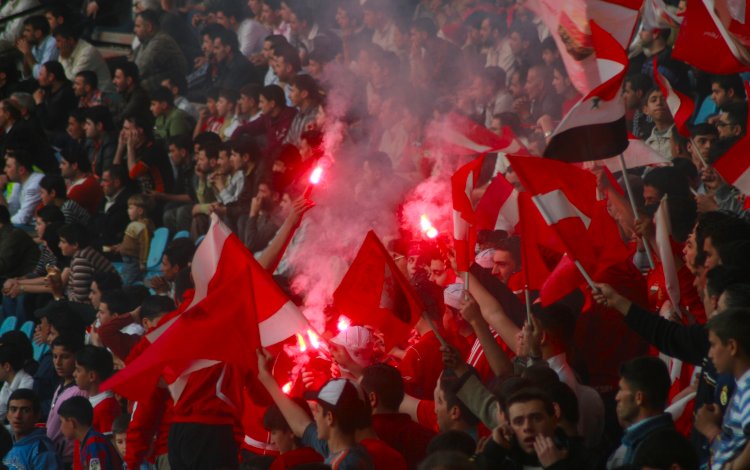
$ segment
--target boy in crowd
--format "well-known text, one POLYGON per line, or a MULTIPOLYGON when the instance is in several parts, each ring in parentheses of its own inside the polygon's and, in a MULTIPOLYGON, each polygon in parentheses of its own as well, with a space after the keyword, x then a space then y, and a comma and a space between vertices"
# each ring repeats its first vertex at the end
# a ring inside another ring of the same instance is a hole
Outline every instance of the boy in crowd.
POLYGON ((2 463, 6 468, 58 470, 64 468, 51 440, 47 436, 44 429, 35 427, 40 418, 40 402, 38 396, 30 389, 20 389, 13 392, 8 401, 8 411, 7 416, 12 433, 13 441, 13 447, 3 458, 2 463))
POLYGON ((95 430, 92 426, 94 412, 91 403, 84 397, 79 396, 70 398, 63 402, 58 411, 61 422, 62 433, 68 440, 80 442, 80 462, 81 468, 89 470, 119 470, 123 467, 122 461, 115 448, 105 436, 95 430))
MULTIPOLYGON (((267 409, 263 417, 263 426, 270 434, 271 443, 278 447, 280 455, 271 463, 270 470, 280 470, 308 463, 319 463, 323 461, 322 456, 312 448, 304 446, 301 440, 295 436, 280 410, 278 406, 274 404, 267 409)), ((304 411, 311 416, 308 404, 303 399, 296 398, 292 400, 304 411)))
MULTIPOLYGON (((7 407, 8 399, 14 391, 23 388, 32 389, 34 382, 34 378, 24 370, 24 366, 28 358, 25 355, 22 346, 15 341, 4 341, 0 346, 0 381, 2 381, 2 388, 0 391, 0 416, 5 416, 7 412, 7 407)), ((32 346, 24 336, 24 339, 27 343, 29 348, 32 346)))
POLYGON ((111 433, 112 442, 121 459, 125 459, 127 444, 127 434, 130 421, 130 416, 127 414, 122 414, 113 421, 111 433))
POLYGON ((145 274, 151 236, 154 230, 154 226, 147 216, 147 200, 142 194, 134 194, 128 198, 128 215, 131 222, 127 227, 121 244, 112 247, 112 251, 119 252, 123 260, 123 270, 121 274, 123 279, 123 284, 127 286, 143 280, 145 274))
POLYGON ((87 345, 76 354, 76 363, 74 376, 78 388, 87 392, 91 404, 93 408, 93 417, 92 426, 98 432, 105 435, 110 434, 114 420, 121 415, 122 411, 121 407, 111 391, 100 392, 99 388, 101 383, 112 375, 114 371, 113 358, 110 352, 103 348, 87 345))

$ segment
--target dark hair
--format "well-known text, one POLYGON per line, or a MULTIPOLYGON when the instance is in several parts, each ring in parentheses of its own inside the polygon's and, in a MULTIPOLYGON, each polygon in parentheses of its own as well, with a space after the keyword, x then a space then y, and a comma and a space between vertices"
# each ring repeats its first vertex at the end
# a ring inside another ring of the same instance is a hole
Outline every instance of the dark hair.
POLYGON ((241 139, 231 142, 231 151, 239 154, 240 156, 249 155, 251 161, 258 161, 261 155, 261 151, 255 140, 251 138, 241 138, 241 139))
POLYGON ((730 286, 747 279, 747 273, 743 276, 740 270, 726 266, 722 264, 714 267, 706 272, 706 288, 710 296, 718 297, 730 286))
MULTIPOLYGON (((462 420, 471 426, 474 426, 479 423, 479 420, 467 406, 458 398, 457 394, 463 382, 454 374, 444 371, 439 380, 438 381, 438 387, 443 393, 447 408, 449 410, 455 407, 459 408, 462 420)), ((476 372, 472 370, 471 374, 476 376, 476 372)))
POLYGON ((39 217, 45 224, 56 223, 65 223, 65 217, 62 211, 55 204, 50 204, 42 207, 37 211, 36 216, 39 217))
POLYGON ((278 34, 272 34, 264 37, 264 42, 268 42, 271 44, 271 48, 274 49, 282 44, 289 44, 285 36, 278 34))
POLYGON ((233 31, 224 28, 220 30, 217 30, 213 39, 219 39, 224 46, 229 46, 233 53, 237 53, 239 49, 239 44, 237 34, 233 31))
POLYGON ((176 308, 174 301, 167 296, 151 295, 142 301, 140 316, 143 320, 146 318, 152 320, 167 313, 174 311, 176 308))
POLYGON ((88 114, 86 108, 74 108, 69 111, 67 116, 76 120, 80 125, 84 124, 88 114))
POLYGON ((50 31, 49 23, 46 18, 42 15, 36 15, 25 18, 23 22, 23 26, 31 26, 32 30, 37 31, 41 31, 42 35, 45 36, 49 35, 50 31))
POLYGON ((120 164, 112 164, 103 170, 110 173, 110 178, 113 180, 120 180, 123 185, 125 185, 129 182, 129 178, 127 170, 125 166, 120 164))
POLYGON ((136 14, 136 17, 141 16, 142 20, 152 25, 155 31, 160 29, 160 16, 158 12, 154 10, 150 9, 146 9, 136 14))
POLYGON ((744 99, 745 95, 743 81, 739 74, 731 74, 729 75, 713 75, 711 78, 711 84, 716 84, 725 91, 733 90, 735 95, 736 96, 744 99))
MULTIPOLYGON (((64 178, 58 175, 45 175, 40 181, 39 186, 50 194, 54 191, 56 197, 60 198, 64 198, 66 195, 66 187, 64 178)), ((41 211, 41 208, 37 214, 44 218, 40 215, 41 211)), ((51 206, 45 206, 46 208, 51 206)))
POLYGON ((570 306, 562 301, 558 301, 545 307, 540 303, 534 303, 532 307, 533 314, 543 331, 560 343, 568 346, 572 343, 575 329, 577 315, 570 306))
POLYGON ((157 102, 161 103, 163 102, 167 103, 170 107, 174 105, 174 96, 170 90, 165 87, 159 87, 151 92, 150 97, 150 102, 157 102))
POLYGON ((259 99, 260 93, 262 86, 258 84, 254 83, 250 83, 243 86, 240 90, 240 95, 244 95, 256 101, 256 104, 259 99))
POLYGON ((111 112, 107 106, 99 105, 101 106, 96 106, 86 109, 86 119, 91 120, 95 124, 101 123, 104 131, 111 131, 114 127, 112 116, 111 112))
POLYGON ((71 165, 75 164, 79 172, 87 173, 91 173, 91 165, 85 150, 81 145, 76 142, 70 142, 62 148, 60 153, 62 158, 71 165))
POLYGON ((744 307, 742 308, 730 308, 721 313, 710 318, 707 323, 707 328, 711 331, 725 344, 731 339, 736 341, 739 347, 746 356, 750 356, 750 320, 750 309, 744 307))
POLYGON ((711 243, 720 254, 724 250, 725 246, 738 241, 746 240, 750 240, 750 224, 736 216, 732 216, 723 221, 706 228, 703 237, 711 239, 711 243))
POLYGON ((128 413, 124 413, 119 416, 113 421, 111 430, 112 434, 122 434, 127 432, 130 422, 130 416, 128 413))
POLYGON ((2 342, 0 345, 0 365, 7 363, 9 363, 11 367, 14 371, 18 371, 22 369, 30 357, 25 357, 23 353, 18 346, 13 343, 2 342))
POLYGON ((126 293, 120 289, 115 289, 102 292, 101 303, 105 303, 112 314, 117 315, 126 314, 132 310, 130 307, 131 303, 126 293))
POLYGON ((87 345, 77 352, 75 358, 77 365, 85 369, 96 373, 100 382, 102 382, 110 377, 114 372, 114 367, 112 354, 105 348, 91 345, 87 345))
POLYGON ((644 99, 645 97, 645 93, 653 88, 654 84, 649 76, 639 73, 634 73, 626 76, 623 83, 623 89, 625 84, 629 83, 632 90, 636 92, 640 91, 644 93, 644 99))
POLYGON ((91 426, 93 419, 93 408, 88 398, 80 396, 74 396, 62 402, 58 410, 58 415, 64 418, 71 419, 75 419, 81 426, 91 426))
POLYGON ((285 96, 284 91, 280 86, 276 85, 269 85, 262 88, 259 94, 264 97, 268 101, 273 101, 276 105, 278 107, 282 108, 286 106, 286 100, 285 96))
POLYGON ((520 237, 514 236, 508 236, 497 241, 495 245, 495 250, 505 251, 510 253, 518 268, 520 271, 521 265, 521 241, 520 237))
POLYGON ((655 188, 659 191, 661 195, 667 194, 670 199, 683 198, 691 197, 689 182, 686 176, 677 169, 673 167, 657 167, 648 172, 643 179, 644 186, 650 186, 655 188))
POLYGON ((17 166, 26 168, 29 172, 33 172, 33 162, 27 150, 19 148, 7 148, 5 158, 13 158, 16 162, 17 166))
MULTIPOLYGON (((51 348, 57 347, 61 347, 74 355, 84 347, 84 339, 82 334, 80 335, 73 334, 70 332, 64 332, 59 335, 51 344, 51 348)), ((48 321, 49 320, 53 319, 48 317, 48 321)))
POLYGON ((718 131, 716 126, 706 123, 701 123, 693 125, 689 129, 691 136, 706 135, 710 135, 718 137, 718 131))
POLYGON ((16 360, 20 359, 20 367, 15 367, 19 363, 10 361, 16 370, 24 369, 26 368, 30 369, 37 364, 33 359, 34 352, 32 342, 26 334, 18 330, 11 330, 0 336, 0 343, 4 346, 8 346, 11 348, 10 355, 15 357, 16 360))
MULTIPOLYGON (((414 20, 411 24, 411 28, 415 29, 416 31, 426 33, 429 37, 433 37, 438 33, 438 29, 434 21, 429 18, 422 17, 414 20)), ((480 24, 481 27, 481 21, 480 24)))
POLYGON ((115 66, 115 70, 121 70, 123 74, 126 78, 131 78, 135 83, 139 82, 140 78, 140 74, 138 66, 133 62, 120 62, 115 66))
POLYGON ((742 102, 733 102, 726 105, 722 111, 726 112, 729 118, 732 123, 740 126, 742 130, 742 134, 746 133, 747 128, 747 124, 748 112, 747 105, 744 101, 742 102))
POLYGON ((143 113, 134 113, 125 116, 123 120, 129 122, 136 127, 143 130, 144 136, 147 140, 153 140, 153 129, 154 119, 152 115, 143 113))
POLYGON ((61 37, 65 39, 72 39, 76 41, 80 38, 80 31, 68 23, 66 22, 57 26, 52 33, 53 37, 61 37))
POLYGON ((239 100, 239 91, 229 88, 221 88, 219 91, 219 98, 223 98, 228 101, 235 103, 239 100))
MULTIPOLYGON (((291 428, 276 404, 273 404, 267 408, 263 416, 262 424, 264 429, 268 431, 280 430, 283 431, 291 431, 291 428)), ((312 414, 307 401, 299 397, 293 397, 292 399, 308 416, 312 418, 312 414)))
POLYGON ((273 52, 274 56, 283 58, 284 62, 292 66, 292 71, 295 75, 301 68, 301 64, 299 54, 297 49, 293 46, 287 43, 285 44, 283 43, 273 48, 273 52))
POLYGON ((166 257, 170 264, 179 266, 181 268, 185 268, 191 263, 195 250, 195 245, 190 239, 186 238, 176 239, 169 243, 163 254, 166 257))
POLYGON ((475 465, 465 453, 456 451, 439 451, 427 456, 418 466, 418 470, 472 470, 477 469, 475 465))
POLYGON ((505 405, 505 410, 506 415, 509 415, 509 410, 512 405, 518 403, 524 403, 532 401, 541 401, 544 405, 544 409, 550 416, 554 416, 555 412, 553 402, 550 396, 544 391, 538 388, 532 387, 524 387, 514 393, 507 398, 505 405))
POLYGON ((182 134, 174 136, 170 137, 167 141, 167 145, 174 145, 176 148, 186 150, 191 153, 193 149, 193 142, 189 134, 182 134))
POLYGON ((39 413, 41 409, 41 403, 39 397, 33 389, 21 388, 12 392, 8 400, 9 405, 11 401, 18 400, 26 400, 31 402, 33 413, 39 413))
POLYGON ((174 74, 170 74, 166 79, 169 81, 170 87, 175 87, 178 89, 177 94, 178 96, 184 94, 188 87, 186 78, 182 75, 176 73, 174 74))
POLYGON ((650 434, 636 447, 633 459, 633 463, 639 468, 647 467, 661 469, 671 469, 675 463, 683 470, 699 470, 699 460, 694 447, 689 440, 674 429, 660 429, 650 434))
POLYGON ((122 288, 122 280, 120 276, 115 272, 111 271, 101 271, 94 273, 92 282, 96 282, 99 290, 103 293, 106 291, 109 291, 122 288))
POLYGON ((645 356, 636 358, 622 364, 620 368, 620 376, 633 390, 642 392, 644 399, 644 406, 658 410, 663 410, 667 400, 671 382, 667 368, 665 364, 660 358, 645 356))
POLYGON ((557 381, 548 385, 547 390, 553 402, 558 404, 560 409, 561 414, 564 419, 573 425, 577 425, 580 418, 579 404, 576 394, 568 385, 561 381, 557 381))
POLYGON ((70 223, 62 226, 59 231, 59 236, 70 244, 78 245, 79 250, 88 247, 90 243, 90 236, 86 227, 79 223, 70 223))
POLYGON ((77 73, 75 77, 82 77, 85 83, 90 86, 94 89, 98 89, 98 78, 97 74, 93 71, 89 70, 84 70, 77 73))
POLYGON ((457 452, 468 457, 473 456, 476 448, 476 443, 472 437, 465 432, 457 430, 448 430, 437 435, 430 440, 426 449, 426 455, 430 455, 443 452, 457 452))
POLYGON ((290 85, 296 87, 300 92, 304 91, 308 92, 309 99, 316 103, 320 101, 320 90, 316 81, 312 76, 305 74, 293 76, 289 81, 290 85))
POLYGON ((366 393, 376 393, 378 402, 382 403, 384 409, 397 411, 404 397, 404 386, 403 379, 398 369, 390 365, 382 363, 378 363, 366 367, 363 371, 360 385, 366 393))

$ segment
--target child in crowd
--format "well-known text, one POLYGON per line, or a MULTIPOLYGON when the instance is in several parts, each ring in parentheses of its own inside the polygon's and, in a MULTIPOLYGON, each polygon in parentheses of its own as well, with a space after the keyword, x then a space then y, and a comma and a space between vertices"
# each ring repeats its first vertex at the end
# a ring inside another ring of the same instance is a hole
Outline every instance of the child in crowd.
POLYGON ((124 459, 126 454, 127 433, 130 422, 130 416, 127 414, 122 414, 113 421, 111 431, 111 440, 121 458, 124 459))
MULTIPOLYGON (((267 409, 263 417, 263 426, 270 434, 271 442, 278 447, 280 455, 271 463, 270 470, 280 470, 308 463, 318 463, 323 462, 323 457, 312 448, 304 445, 300 439, 295 436, 286 420, 280 410, 278 406, 274 404, 267 409)), ((311 417, 311 413, 307 404, 302 398, 296 398, 292 400, 306 413, 311 417)))
POLYGON ((61 404, 58 412, 61 422, 62 433, 68 440, 75 440, 80 442, 80 460, 81 468, 89 470, 119 470, 123 468, 122 460, 109 440, 102 434, 96 431, 92 426, 94 411, 92 406, 88 399, 79 396, 70 398, 61 404))
POLYGON ((32 376, 27 373, 23 368, 27 360, 21 347, 13 342, 5 342, 0 345, 0 381, 2 381, 2 389, 0 389, 0 415, 5 421, 5 416, 7 412, 8 399, 14 391, 23 388, 32 389, 34 381, 32 376))
POLYGON ((74 376, 78 388, 87 392, 91 404, 93 408, 93 417, 92 426, 98 432, 105 435, 110 434, 114 420, 122 414, 122 408, 111 391, 100 392, 99 388, 101 383, 112 375, 114 367, 112 354, 104 348, 88 345, 76 354, 76 363, 74 376))
POLYGON ((122 276, 124 285, 132 285, 138 282, 143 282, 150 245, 150 240, 154 230, 154 225, 147 216, 147 199, 141 194, 134 194, 128 198, 128 216, 131 221, 126 229, 122 243, 111 248, 121 254, 123 261, 123 267, 122 276))

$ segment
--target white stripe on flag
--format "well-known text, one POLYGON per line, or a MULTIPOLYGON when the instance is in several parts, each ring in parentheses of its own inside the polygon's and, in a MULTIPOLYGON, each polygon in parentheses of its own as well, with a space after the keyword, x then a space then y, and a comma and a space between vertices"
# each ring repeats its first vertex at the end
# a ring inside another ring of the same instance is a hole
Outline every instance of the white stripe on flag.
POLYGON ((746 195, 750 195, 750 166, 748 166, 740 176, 740 177, 735 180, 732 185, 739 189, 742 193, 746 195))
POLYGON ((580 218, 586 228, 588 229, 592 220, 578 209, 567 197, 563 191, 557 189, 550 192, 533 196, 532 199, 536 204, 546 223, 550 226, 557 223, 566 218, 580 218))
POLYGON ((462 214, 454 209, 453 212, 454 236, 454 240, 459 240, 468 241, 469 223, 463 219, 462 214))
POLYGON ((258 325, 262 347, 267 347, 285 340, 296 333, 305 330, 308 326, 308 322, 293 302, 287 301, 281 308, 268 318, 262 321, 258 325))

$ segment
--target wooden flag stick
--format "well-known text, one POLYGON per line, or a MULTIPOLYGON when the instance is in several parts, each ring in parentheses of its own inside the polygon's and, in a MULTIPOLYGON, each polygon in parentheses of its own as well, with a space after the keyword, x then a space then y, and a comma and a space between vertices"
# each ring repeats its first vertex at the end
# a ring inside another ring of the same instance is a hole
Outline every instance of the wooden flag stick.
POLYGON ((579 261, 575 260, 574 262, 576 266, 586 281, 589 286, 593 291, 597 291, 598 289, 595 285, 593 281, 593 280, 579 261))
POLYGON ((532 324, 531 317, 532 313, 531 309, 530 294, 528 287, 526 284, 524 290, 525 296, 526 310, 527 322, 530 327, 532 324))
MULTIPOLYGON (((621 166, 627 194, 633 213, 634 218, 638 220, 638 213, 632 189, 629 180, 625 160, 623 154, 619 154, 619 158, 621 166)), ((651 252, 650 245, 647 239, 643 238, 643 243, 648 262, 651 269, 654 269, 655 266, 651 252)))
POLYGON ((429 326, 442 346, 445 347, 449 347, 449 345, 442 336, 439 332, 434 323, 427 313, 427 312, 423 311, 422 314, 423 318, 427 321, 429 326))

